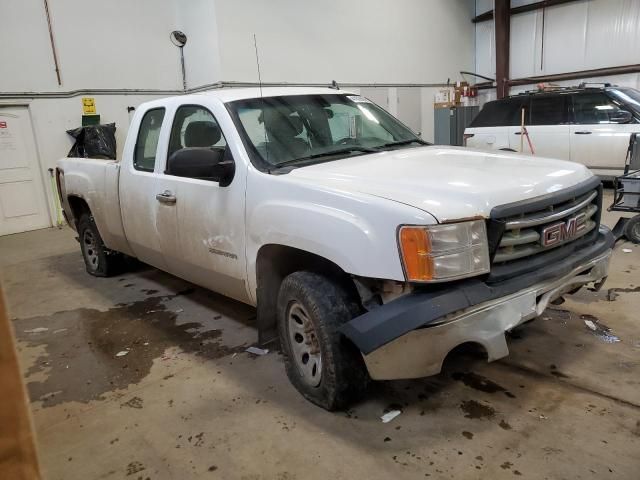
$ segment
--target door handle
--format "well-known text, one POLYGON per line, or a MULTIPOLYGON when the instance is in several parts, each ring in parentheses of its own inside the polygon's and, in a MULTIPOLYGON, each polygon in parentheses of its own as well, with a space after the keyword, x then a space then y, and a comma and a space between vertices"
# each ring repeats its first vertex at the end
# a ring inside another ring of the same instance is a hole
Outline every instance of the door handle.
POLYGON ((593 133, 590 131, 577 131, 575 132, 574 133, 574 134, 579 135, 588 135, 593 133))
POLYGON ((166 190, 162 193, 158 194, 156 194, 156 200, 157 200, 162 203, 166 204, 171 205, 176 203, 176 198, 170 191, 166 190))

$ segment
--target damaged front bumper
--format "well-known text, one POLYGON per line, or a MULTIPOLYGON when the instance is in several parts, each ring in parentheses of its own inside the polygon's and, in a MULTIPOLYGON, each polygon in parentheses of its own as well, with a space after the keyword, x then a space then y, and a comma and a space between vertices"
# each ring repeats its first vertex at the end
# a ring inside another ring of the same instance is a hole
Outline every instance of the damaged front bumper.
POLYGON ((613 236, 606 227, 602 227, 595 244, 577 252, 561 262, 532 273, 508 280, 496 285, 488 285, 478 280, 469 280, 454 286, 433 291, 411 293, 356 318, 344 325, 341 330, 361 351, 370 375, 374 380, 417 378, 434 375, 440 372, 444 359, 451 350, 464 343, 480 344, 486 351, 490 362, 508 355, 505 333, 520 324, 541 315, 551 301, 592 282, 599 287, 606 278, 614 241, 613 236))

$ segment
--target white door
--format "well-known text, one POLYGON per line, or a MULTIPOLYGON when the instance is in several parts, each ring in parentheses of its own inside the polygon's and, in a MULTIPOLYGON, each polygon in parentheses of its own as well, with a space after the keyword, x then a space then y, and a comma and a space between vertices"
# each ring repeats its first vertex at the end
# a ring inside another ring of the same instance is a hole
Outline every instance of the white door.
MULTIPOLYGON (((169 272, 194 283, 241 301, 248 301, 248 296, 245 282, 246 270, 244 235, 244 197, 246 177, 237 173, 230 185, 220 186, 219 182, 209 178, 203 168, 199 173, 181 168, 180 162, 165 163, 173 154, 186 148, 193 150, 201 149, 214 151, 220 160, 231 158, 232 154, 213 112, 202 106, 189 104, 179 107, 174 114, 171 131, 168 136, 168 145, 160 145, 163 152, 157 183, 156 222, 160 246, 169 272)), ((219 110, 217 114, 225 114, 219 110)))
POLYGON ((640 131, 640 125, 632 122, 632 115, 618 105, 602 92, 586 92, 573 95, 574 124, 571 128, 571 148, 572 160, 587 166, 601 174, 605 169, 611 173, 623 170, 631 133, 640 131))
POLYGON ((531 147, 526 138, 521 138, 520 126, 510 128, 510 147, 517 151, 521 151, 528 154, 535 153, 536 156, 565 160, 571 160, 570 131, 568 112, 569 104, 569 96, 564 94, 552 95, 542 94, 532 96, 529 105, 529 112, 525 111, 525 122, 531 143, 531 147))
POLYGON ((35 142, 28 107, 0 107, 0 235, 5 235, 43 228, 51 226, 51 222, 45 194, 43 180, 36 152, 35 142))

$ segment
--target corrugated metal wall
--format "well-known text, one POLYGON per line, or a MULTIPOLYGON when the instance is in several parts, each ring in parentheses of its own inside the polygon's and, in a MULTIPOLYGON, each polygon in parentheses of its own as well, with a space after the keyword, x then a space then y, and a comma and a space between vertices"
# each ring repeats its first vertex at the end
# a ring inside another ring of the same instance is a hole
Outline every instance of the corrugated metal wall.
MULTIPOLYGON (((583 0, 572 3, 546 8, 544 22, 544 50, 543 45, 543 14, 542 10, 512 16, 511 33, 510 78, 518 78, 640 63, 640 0, 583 0)), ((495 78, 494 21, 488 21, 476 24, 476 72, 495 78)), ((631 86, 640 87, 639 75, 625 75, 600 80, 631 86)), ((476 13, 481 14, 493 8, 493 0, 476 0, 476 13)), ((512 0, 512 7, 534 2, 531 0, 512 0)), ((572 81, 568 84, 575 84, 580 82, 572 81)))

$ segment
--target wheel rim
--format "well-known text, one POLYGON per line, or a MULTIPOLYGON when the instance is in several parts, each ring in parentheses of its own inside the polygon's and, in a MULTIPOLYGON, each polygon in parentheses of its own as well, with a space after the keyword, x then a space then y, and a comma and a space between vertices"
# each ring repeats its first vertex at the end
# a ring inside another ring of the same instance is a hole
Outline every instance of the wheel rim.
POLYGON ((315 328, 306 311, 302 305, 294 301, 289 306, 287 317, 287 322, 292 358, 301 377, 305 383, 313 387, 317 387, 320 383, 322 375, 322 359, 320 347, 315 328))
POLYGON ((97 244, 95 236, 90 230, 85 230, 83 234, 84 255, 88 265, 91 270, 94 271, 98 268, 99 260, 97 249, 97 244))

